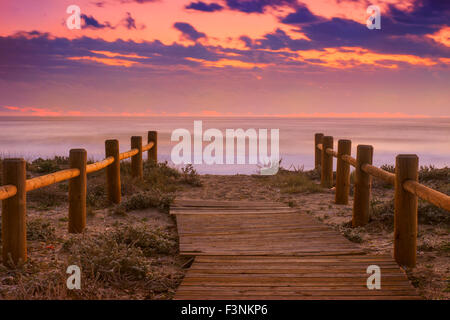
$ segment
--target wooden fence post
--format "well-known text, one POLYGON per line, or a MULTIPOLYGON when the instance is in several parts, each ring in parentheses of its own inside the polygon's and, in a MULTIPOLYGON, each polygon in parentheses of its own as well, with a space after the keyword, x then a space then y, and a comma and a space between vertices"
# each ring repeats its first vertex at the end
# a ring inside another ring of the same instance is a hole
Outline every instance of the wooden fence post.
POLYGON ((116 204, 120 203, 121 199, 121 186, 120 175, 119 140, 105 140, 105 147, 106 157, 110 157, 110 156, 114 157, 114 161, 111 165, 107 167, 106 172, 107 187, 108 199, 111 202, 116 204))
POLYGON ((16 195, 8 199, 2 200, 2 242, 3 246, 2 253, 3 262, 6 266, 13 267, 19 263, 26 262, 27 258, 26 220, 26 162, 21 159, 5 159, 3 162, 3 183, 7 185, 10 184, 16 186, 17 190, 16 195))
POLYGON ((373 147, 369 145, 357 145, 357 164, 355 170, 354 198, 352 223, 353 227, 362 226, 368 223, 369 219, 370 198, 371 188, 371 176, 363 171, 360 167, 364 164, 372 164, 373 152, 373 147))
POLYGON ((346 162, 340 158, 344 155, 351 155, 351 140, 338 140, 338 153, 336 175, 336 181, 335 204, 348 204, 349 191, 350 185, 350 165, 346 162))
POLYGON ((417 155, 398 155, 396 158, 395 181, 395 194, 394 225, 394 257, 398 264, 409 267, 414 267, 416 264, 418 207, 418 197, 410 193, 403 188, 403 183, 407 180, 411 180, 418 181, 418 159, 417 155))
POLYGON ((330 188, 333 186, 333 155, 328 154, 326 151, 327 148, 333 149, 333 137, 331 136, 324 136, 322 139, 322 144, 323 146, 321 154, 321 166, 322 170, 321 175, 321 184, 323 187, 330 188))
POLYGON ((157 135, 158 137, 157 131, 148 131, 148 143, 153 142, 154 144, 154 146, 149 150, 148 151, 148 161, 154 161, 156 164, 157 162, 157 151, 158 147, 157 140, 157 135))
POLYGON ((131 161, 132 177, 138 178, 139 179, 143 179, 143 172, 142 151, 142 137, 140 136, 135 136, 131 137, 131 149, 138 149, 139 151, 136 155, 132 156, 131 161))
POLYGON ((322 154, 321 151, 317 146, 322 143, 322 141, 324 134, 322 133, 316 133, 315 136, 314 146, 315 156, 315 169, 317 170, 320 168, 321 164, 321 158, 322 154))
POLYGON ((86 163, 87 165, 87 152, 83 149, 70 149, 69 159, 70 167, 78 169, 80 171, 80 175, 69 180, 69 224, 68 229, 69 233, 82 233, 86 225, 86 204, 87 182, 86 163))

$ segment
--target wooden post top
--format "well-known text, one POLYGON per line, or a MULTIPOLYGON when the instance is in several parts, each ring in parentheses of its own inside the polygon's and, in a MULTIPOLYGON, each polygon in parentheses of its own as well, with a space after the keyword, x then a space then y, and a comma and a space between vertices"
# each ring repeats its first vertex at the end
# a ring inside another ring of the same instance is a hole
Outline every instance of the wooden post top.
POLYGON ((418 159, 418 156, 415 154, 400 154, 396 156, 396 158, 401 159, 418 159))
POLYGON ((372 150, 373 148, 373 146, 371 145, 361 145, 361 144, 357 146, 357 149, 366 150, 370 150, 368 149, 372 150))
POLYGON ((84 149, 70 149, 70 153, 86 153, 88 152, 84 149))

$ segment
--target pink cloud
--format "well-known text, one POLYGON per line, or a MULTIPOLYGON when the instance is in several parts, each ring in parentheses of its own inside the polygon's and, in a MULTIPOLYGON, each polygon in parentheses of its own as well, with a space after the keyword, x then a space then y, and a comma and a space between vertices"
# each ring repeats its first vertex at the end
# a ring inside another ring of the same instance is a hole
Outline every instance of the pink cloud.
POLYGON ((44 108, 28 107, 5 106, 4 106, 3 108, 7 110, 13 111, 14 112, 9 112, 5 115, 10 115, 12 114, 17 115, 16 111, 17 113, 18 111, 20 115, 29 116, 60 116, 63 114, 59 111, 53 111, 49 109, 44 108))

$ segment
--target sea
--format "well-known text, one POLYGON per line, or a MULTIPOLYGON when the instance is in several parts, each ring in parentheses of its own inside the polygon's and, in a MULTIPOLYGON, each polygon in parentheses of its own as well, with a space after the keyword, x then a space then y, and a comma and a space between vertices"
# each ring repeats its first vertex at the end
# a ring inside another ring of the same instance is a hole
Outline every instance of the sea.
MULTIPOLYGON (((418 154, 420 166, 431 165, 439 168, 450 165, 450 118, 347 118, 286 118, 250 117, 246 118, 228 117, 159 117, 0 117, 0 158, 22 157, 29 161, 38 158, 51 158, 55 156, 67 156, 72 148, 86 148, 89 160, 100 160, 104 158, 104 140, 118 138, 121 152, 130 150, 130 136, 141 135, 146 143, 147 131, 158 130, 158 157, 160 161, 168 161, 170 165, 180 167, 184 165, 175 165, 171 160, 171 151, 179 142, 170 140, 175 129, 187 129, 194 140, 194 121, 202 121, 203 132, 209 129, 219 129, 225 137, 226 129, 256 129, 267 129, 269 138, 271 130, 279 129, 279 151, 282 168, 311 170, 314 165, 314 134, 318 133, 333 136, 336 148, 338 139, 350 139, 352 143, 352 156, 356 155, 357 144, 365 144, 374 146, 373 163, 378 166, 385 164, 394 165, 396 154, 418 154)), ((259 173, 260 164, 248 164, 248 156, 245 164, 195 164, 194 168, 201 174, 250 174, 259 173)), ((203 148, 210 143, 205 141, 203 148)), ((270 142, 268 148, 270 154, 270 142)))

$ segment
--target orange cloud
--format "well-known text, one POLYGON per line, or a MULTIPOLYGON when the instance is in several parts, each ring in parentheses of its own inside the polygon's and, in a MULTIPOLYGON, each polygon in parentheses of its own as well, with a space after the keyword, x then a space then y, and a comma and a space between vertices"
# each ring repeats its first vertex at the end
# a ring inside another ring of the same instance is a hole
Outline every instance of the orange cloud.
POLYGON ((316 50, 311 50, 300 52, 298 58, 292 58, 293 60, 300 61, 305 61, 309 63, 320 65, 327 67, 343 69, 350 68, 362 65, 371 65, 383 68, 396 68, 399 66, 394 62, 404 62, 413 65, 431 66, 437 64, 437 62, 430 58, 423 58, 412 55, 388 54, 375 53, 363 48, 357 47, 343 47, 339 48, 327 48, 322 51, 316 50), (308 61, 308 59, 317 59, 317 61, 308 61))
MULTIPOLYGON (((44 108, 26 107, 4 106, 4 109, 15 111, 19 113, 19 115, 38 116, 60 116, 63 114, 62 113, 58 111, 54 111, 47 109, 44 108)), ((10 112, 5 115, 11 115, 11 113, 10 112)), ((16 113, 12 113, 16 115, 18 114, 16 113)))
POLYGON ((16 111, 21 109, 18 107, 10 106, 5 106, 4 108, 9 110, 13 110, 16 111))
POLYGON ((219 112, 212 110, 203 110, 202 113, 202 115, 207 116, 220 116, 223 115, 219 112))
POLYGON ((440 43, 448 47, 450 47, 450 27, 444 27, 434 34, 433 35, 429 35, 427 36, 440 43))
POLYGON ((80 57, 69 57, 67 58, 68 60, 81 61, 83 60, 92 61, 110 66, 119 66, 130 67, 137 64, 141 64, 139 62, 121 59, 117 59, 103 58, 86 56, 82 56, 80 57))
POLYGON ((107 51, 102 51, 90 50, 92 53, 99 54, 112 58, 117 57, 132 58, 136 58, 147 59, 150 57, 140 56, 136 54, 123 54, 107 51))
POLYGON ((214 67, 218 68, 231 67, 246 69, 252 69, 257 67, 262 68, 266 67, 270 64, 255 63, 245 62, 239 60, 225 59, 221 59, 217 61, 209 61, 201 59, 187 57, 184 59, 201 63, 204 67, 214 67))

